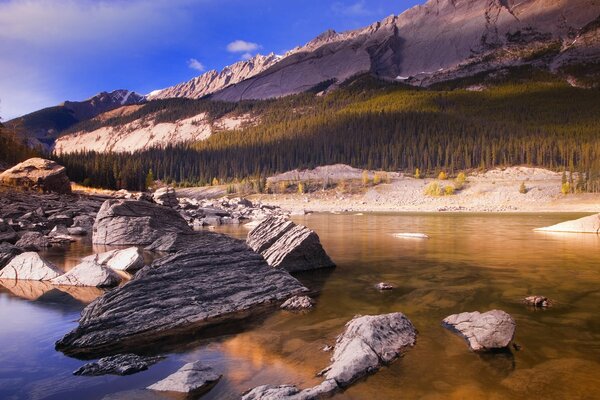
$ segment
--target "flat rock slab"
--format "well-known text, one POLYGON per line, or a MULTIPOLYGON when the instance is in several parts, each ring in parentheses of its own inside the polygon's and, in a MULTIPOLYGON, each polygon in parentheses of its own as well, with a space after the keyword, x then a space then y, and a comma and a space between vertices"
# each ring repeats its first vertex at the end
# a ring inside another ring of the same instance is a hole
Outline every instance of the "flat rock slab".
POLYGON ((148 369, 148 367, 163 359, 163 357, 145 357, 134 354, 119 354, 113 356, 105 357, 93 362, 87 363, 72 373, 75 375, 90 376, 97 376, 109 374, 118 375, 130 375, 148 369))
POLYGON ((512 317, 506 312, 499 310, 492 310, 484 313, 474 312, 465 312, 448 316, 443 321, 444 326, 461 334, 467 341, 471 349, 478 352, 507 348, 514 336, 516 324, 512 317))
POLYGON ((296 224, 284 217, 275 216, 267 218, 248 233, 247 242, 250 247, 261 254, 270 266, 284 269, 290 272, 304 271, 335 266, 321 245, 318 235, 313 231, 303 226, 296 224))
POLYGON ((84 261, 73 268, 66 273, 51 280, 51 283, 55 285, 79 286, 100 287, 110 287, 118 285, 121 281, 121 277, 116 272, 93 261, 84 261))
POLYGON ((193 232, 187 223, 179 213, 171 208, 142 201, 132 200, 107 200, 99 210, 93 228, 93 235, 92 240, 94 244, 117 245, 148 245, 167 233, 188 233, 193 232))
POLYGON ((30 280, 43 281, 50 280, 59 276, 62 272, 53 264, 44 260, 35 252, 25 252, 14 257, 0 272, 0 279, 25 280, 30 280))
POLYGON ((536 231, 555 232, 578 233, 591 233, 600 234, 600 214, 596 214, 589 216, 564 222, 550 226, 546 227, 539 228, 533 229, 536 231))
POLYGON ((187 250, 160 259, 138 271, 132 280, 99 298, 83 310, 78 326, 55 344, 57 349, 69 354, 113 354, 119 351, 133 351, 137 347, 144 347, 153 341, 191 332, 199 327, 243 317, 260 306, 281 302, 294 295, 308 290, 285 271, 269 267, 261 256, 250 249, 244 242, 219 234, 205 235, 199 232, 188 244, 187 250))
POLYGON ((221 375, 216 373, 212 368, 204 365, 199 361, 186 364, 173 374, 158 382, 147 387, 147 389, 158 391, 192 393, 202 392, 208 389, 220 379, 221 375))

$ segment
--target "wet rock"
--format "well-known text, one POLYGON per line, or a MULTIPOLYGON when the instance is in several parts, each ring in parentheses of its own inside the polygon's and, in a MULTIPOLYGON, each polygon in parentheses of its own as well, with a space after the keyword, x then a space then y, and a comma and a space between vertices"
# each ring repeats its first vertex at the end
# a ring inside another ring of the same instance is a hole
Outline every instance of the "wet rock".
POLYGON ((36 252, 25 252, 14 257, 0 272, 0 279, 29 280, 43 281, 52 279, 59 276, 61 272, 55 265, 42 259, 36 252))
POLYGON ((392 284, 384 282, 381 282, 376 285, 376 289, 380 290, 381 291, 393 290, 395 288, 392 284))
POLYGON ((516 324, 512 317, 504 311, 498 310, 492 310, 484 313, 474 312, 465 312, 448 316, 443 321, 444 326, 457 332, 464 336, 472 350, 477 351, 486 351, 498 349, 502 349, 508 347, 514 336, 516 324))
POLYGON ((109 374, 118 375, 130 375, 148 369, 148 367, 163 359, 163 357, 145 357, 130 353, 128 354, 120 354, 102 358, 94 362, 87 363, 72 373, 75 375, 90 376, 96 376, 109 374))
POLYGON ((172 208, 178 206, 179 203, 174 188, 170 187, 165 187, 157 189, 153 194, 152 198, 155 203, 168 207, 172 208))
POLYGON ((67 230, 68 234, 74 236, 86 236, 88 231, 84 228, 80 227, 68 227, 67 230))
POLYGON ((14 257, 22 253, 23 251, 22 249, 7 242, 2 242, 4 243, 0 243, 0 269, 4 268, 14 257))
POLYGON ((186 250, 161 258, 137 272, 133 279, 124 285, 110 291, 83 310, 78 327, 57 342, 56 348, 68 354, 111 353, 147 346, 154 342, 196 330, 200 327, 246 316, 255 309, 283 300, 307 290, 284 270, 270 268, 261 256, 252 251, 243 242, 224 235, 199 233, 190 235, 186 250))
POLYGON ((14 244, 18 240, 18 236, 14 229, 7 223, 2 219, 0 219, 0 242, 8 242, 14 244))
POLYGON ((530 306, 540 308, 545 308, 550 306, 551 304, 550 300, 547 297, 535 295, 534 295, 524 298, 523 301, 524 303, 530 306))
POLYGON ((17 241, 16 246, 23 249, 27 251, 39 251, 43 249, 47 248, 51 246, 50 240, 45 236, 39 232, 27 232, 17 241))
POLYGON ((67 176, 65 167, 61 166, 53 161, 40 158, 31 158, 7 170, 0 174, 0 182, 5 185, 23 188, 27 188, 45 192, 71 193, 71 187, 69 178, 67 176))
POLYGON ((533 229, 536 231, 557 232, 576 233, 593 233, 597 234, 600 233, 600 214, 596 214, 589 216, 564 222, 550 226, 546 227, 539 228, 533 229))
POLYGON ((140 201, 130 200, 107 200, 102 206, 98 213, 93 229, 93 243, 111 245, 148 245, 167 233, 182 233, 191 232, 191 229, 179 213, 171 208, 140 201))
POLYGON ((114 271, 92 261, 84 261, 64 274, 51 280, 51 283, 56 285, 77 286, 102 287, 110 287, 118 285, 122 278, 114 271))
POLYGON ((247 242, 250 247, 261 254, 270 266, 286 269, 291 272, 303 271, 336 266, 326 253, 321 244, 317 234, 304 226, 298 225, 282 217, 272 217, 265 220, 249 232, 247 242))
POLYGON ((80 215, 74 217, 72 227, 75 228, 77 227, 85 229, 87 231, 91 231, 92 228, 95 221, 94 217, 90 215, 80 215))
POLYGON ((147 389, 158 391, 180 392, 187 393, 195 393, 202 392, 207 390, 220 379, 221 375, 216 373, 211 367, 205 366, 199 361, 186 364, 173 374, 162 380, 154 384, 147 387, 147 389))
POLYGON ((282 304, 280 308, 292 311, 308 310, 313 308, 314 302, 310 297, 306 296, 293 296, 282 304))
POLYGON ((144 267, 144 260, 141 252, 136 246, 121 250, 114 250, 85 257, 82 261, 91 261, 99 265, 107 267, 114 270, 127 271, 134 271, 144 267))
POLYGON ((325 397, 329 397, 340 389, 335 380, 331 379, 325 381, 318 385, 312 388, 301 390, 293 385, 281 385, 277 386, 271 385, 265 385, 254 388, 243 396, 241 400, 311 400, 320 399, 325 397))

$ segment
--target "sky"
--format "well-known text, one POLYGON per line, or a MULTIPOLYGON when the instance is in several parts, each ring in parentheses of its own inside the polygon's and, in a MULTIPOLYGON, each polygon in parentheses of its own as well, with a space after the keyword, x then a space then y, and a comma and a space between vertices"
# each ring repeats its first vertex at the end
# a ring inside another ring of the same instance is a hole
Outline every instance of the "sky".
POLYGON ((68 100, 82 100, 102 91, 128 89, 143 94, 188 80, 208 70, 217 69, 257 54, 283 53, 310 40, 327 29, 341 31, 363 27, 392 14, 398 14, 423 1, 407 0, 105 0, 0 0, 0 117, 3 121, 68 100))

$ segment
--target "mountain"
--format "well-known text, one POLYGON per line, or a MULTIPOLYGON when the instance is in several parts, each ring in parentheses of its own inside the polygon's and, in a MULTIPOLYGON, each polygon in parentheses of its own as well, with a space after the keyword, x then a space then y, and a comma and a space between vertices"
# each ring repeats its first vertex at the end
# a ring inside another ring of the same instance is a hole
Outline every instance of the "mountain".
POLYGON ((42 109, 6 122, 6 128, 25 138, 31 146, 35 147, 40 145, 46 149, 50 149, 58 135, 65 130, 78 123, 87 120, 105 112, 127 105, 141 104, 145 102, 145 96, 126 90, 116 90, 111 92, 103 92, 83 101, 66 101, 59 105, 42 109))
POLYGON ((357 74, 368 72, 382 79, 399 80, 415 85, 430 85, 437 82, 469 76, 485 71, 526 64, 542 65, 553 70, 572 64, 591 60, 597 62, 600 51, 598 36, 600 4, 597 0, 429 0, 426 4, 412 8, 397 16, 392 16, 361 29, 340 33, 328 31, 301 47, 293 50, 273 65, 255 76, 223 89, 211 96, 217 100, 233 101, 280 97, 305 91, 323 82, 341 82, 357 74))
POLYGON ((264 71, 276 63, 281 58, 273 53, 272 53, 266 56, 259 54, 247 60, 238 62, 226 67, 221 71, 211 70, 189 81, 164 89, 154 91, 146 97, 150 100, 182 97, 196 99, 201 98, 231 85, 252 77, 264 71))

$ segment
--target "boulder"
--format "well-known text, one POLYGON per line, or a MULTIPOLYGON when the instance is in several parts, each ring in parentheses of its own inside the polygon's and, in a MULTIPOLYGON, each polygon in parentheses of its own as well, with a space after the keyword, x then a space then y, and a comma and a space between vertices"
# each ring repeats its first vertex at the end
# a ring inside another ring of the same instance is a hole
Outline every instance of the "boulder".
POLYGON ((347 323, 344 333, 337 338, 331 365, 319 373, 326 378, 322 383, 312 388, 301 390, 291 385, 283 385, 279 386, 265 385, 253 389, 243 396, 243 400, 304 400, 317 399, 330 396, 336 392, 347 387, 357 380, 379 369, 381 365, 387 364, 401 356, 403 352, 414 345, 416 341, 417 331, 409 319, 403 313, 391 313, 382 315, 370 316, 358 316, 347 323))
POLYGON ((88 260, 79 264, 64 274, 51 280, 51 283, 55 285, 76 286, 103 287, 110 287, 118 285, 121 281, 121 277, 117 273, 112 270, 94 262, 95 261, 88 260))
POLYGON ((536 231, 557 232, 578 233, 593 233, 597 234, 600 233, 600 214, 597 214, 589 216, 556 224, 551 226, 533 229, 536 231))
POLYGON ((308 310, 313 308, 314 302, 310 297, 306 296, 294 296, 284 302, 280 307, 281 308, 287 310, 293 311, 308 310))
POLYGON ((125 271, 134 271, 144 267, 144 259, 140 250, 136 246, 121 250, 114 250, 85 257, 82 261, 91 261, 99 265, 107 267, 114 270, 125 271))
POLYGON ((204 365, 199 361, 186 364, 177 371, 164 379, 154 384, 147 387, 147 389, 158 391, 190 393, 197 393, 205 391, 220 379, 221 375, 216 373, 212 368, 204 365))
POLYGON ((93 216, 89 215, 80 215, 74 217, 72 227, 75 228, 77 227, 85 229, 87 231, 91 231, 94 223, 95 222, 95 218, 93 216))
POLYGON ((74 236, 83 236, 87 235, 87 231, 88 232, 85 228, 81 227, 68 227, 67 230, 68 234, 74 236))
POLYGON ((179 203, 176 194, 175 189, 171 187, 164 187, 158 189, 153 193, 152 198, 155 203, 168 207, 172 208, 178 206, 179 203))
POLYGON ((10 186, 32 189, 44 192, 71 193, 71 188, 70 181, 66 173, 66 168, 53 161, 40 158, 31 158, 7 170, 0 174, 0 183, 10 186))
POLYGON ((8 242, 13 244, 18 240, 18 236, 14 229, 7 223, 2 219, 0 219, 0 242, 8 242))
POLYGON ((27 251, 39 251, 43 249, 47 248, 51 246, 50 240, 45 236, 42 233, 33 231, 34 232, 27 232, 17 241, 16 246, 23 249, 27 251))
POLYGON ((249 232, 247 242, 250 247, 261 254, 270 266, 285 269, 290 272, 304 271, 335 266, 321 245, 318 235, 313 231, 303 226, 297 225, 284 217, 271 217, 266 219, 249 232))
POLYGON ((109 374, 118 375, 130 375, 148 369, 148 367, 163 359, 163 357, 144 357, 129 353, 105 357, 93 362, 87 363, 72 373, 75 375, 90 376, 96 376, 109 374))
POLYGON ((307 289, 285 271, 269 267, 261 256, 249 249, 245 243, 224 235, 199 233, 189 235, 185 250, 157 260, 138 271, 131 281, 108 292, 84 309, 78 326, 57 342, 56 348, 68 354, 113 354, 118 351, 132 351, 137 347, 144 347, 165 339, 188 333, 201 327, 233 319, 244 318, 256 309, 262 309, 270 303, 278 303, 307 289))
POLYGON ((0 245, 0 270, 6 266, 14 257, 22 253, 22 249, 16 246, 9 244, 11 243, 2 242, 0 245))
POLYGON ((464 336, 472 350, 479 352, 507 348, 514 336, 516 324, 512 317, 506 312, 499 310, 492 310, 484 313, 474 312, 465 312, 448 316, 443 321, 444 326, 455 331, 464 336))
POLYGON ((142 201, 130 200, 106 200, 98 212, 93 228, 93 235, 92 240, 94 244, 117 245, 148 245, 167 233, 188 233, 193 231, 178 212, 171 208, 142 201))
POLYGON ((52 279, 59 276, 61 272, 55 265, 42 259, 36 252, 25 252, 14 257, 0 272, 0 279, 29 280, 43 281, 52 279))

